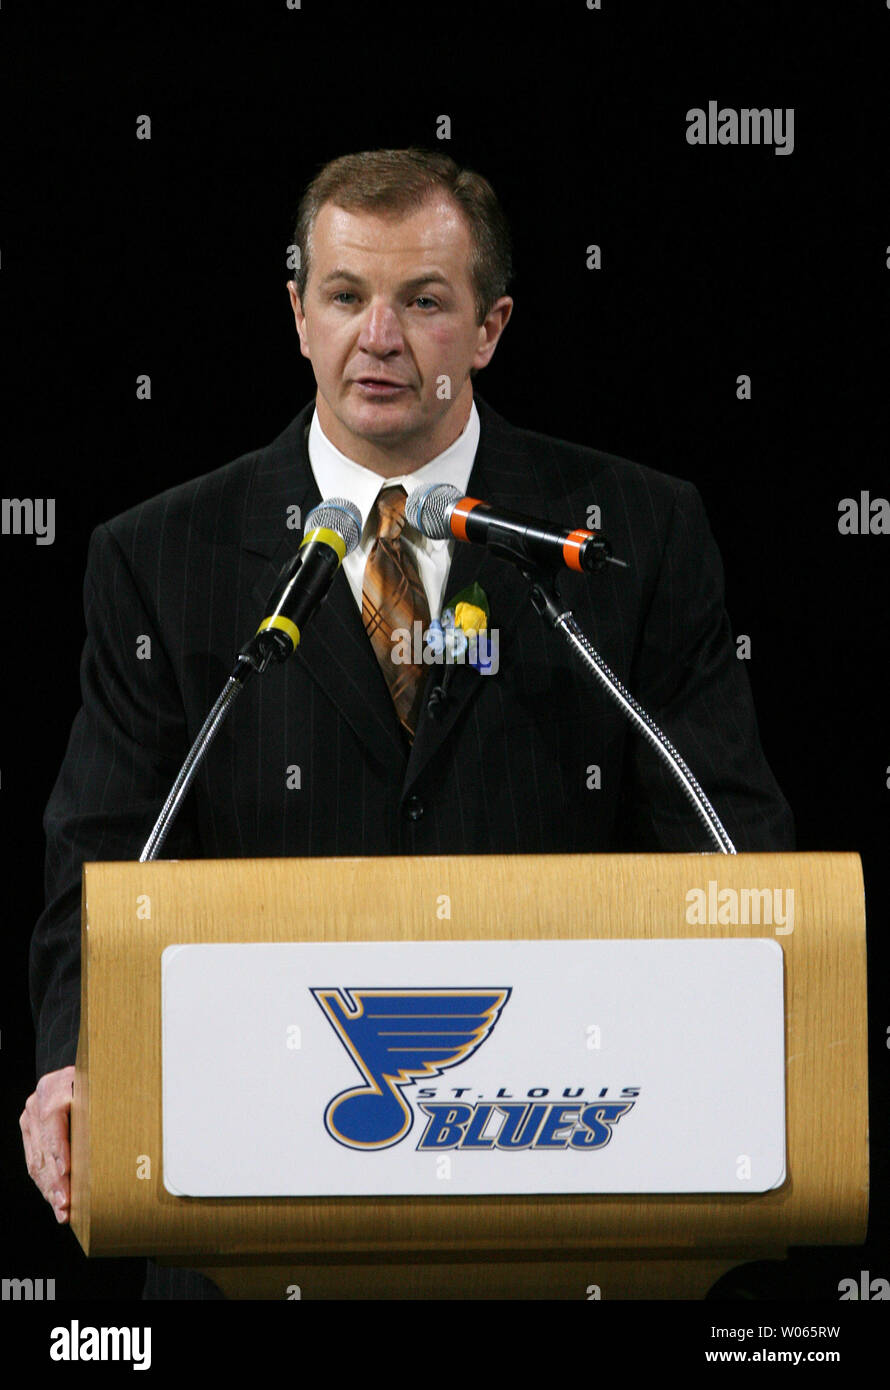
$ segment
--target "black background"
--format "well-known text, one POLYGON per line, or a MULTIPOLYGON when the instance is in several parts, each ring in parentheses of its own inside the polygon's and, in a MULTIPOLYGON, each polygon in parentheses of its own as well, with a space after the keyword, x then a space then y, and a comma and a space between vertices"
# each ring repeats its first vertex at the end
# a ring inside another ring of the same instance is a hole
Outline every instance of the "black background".
POLYGON ((416 144, 443 150, 492 180, 515 234, 514 315, 490 367, 476 379, 479 392, 512 423, 612 452, 693 481, 701 491, 725 564, 730 622, 753 641, 749 669, 765 752, 795 813, 800 850, 858 850, 864 860, 868 912, 872 1200, 869 1245, 864 1249, 795 1252, 786 1273, 748 1296, 837 1300, 837 1279, 866 1269, 888 1279, 886 937, 888 536, 838 534, 840 498, 890 495, 886 443, 889 268, 887 60, 890 14, 882 0, 857 5, 624 3, 428 4, 256 0, 237 6, 3 4, 0 16, 5 114, 0 286, 4 348, 4 496, 56 497, 56 543, 3 535, 5 615, 2 800, 5 813, 6 963, 2 1026, 4 1209, 15 1216, 3 1239, 0 1273, 57 1277, 57 1298, 120 1296, 141 1287, 138 1264, 83 1261, 70 1230, 61 1231, 24 1172, 17 1116, 35 1081, 26 971, 29 934, 42 908, 42 815, 79 701, 82 576, 91 528, 140 500, 271 440, 315 391, 310 366, 299 354, 285 287, 293 215, 302 187, 326 160, 349 151, 416 144), (712 100, 731 107, 795 108, 795 151, 787 157, 767 148, 689 146, 685 113, 712 100), (585 269, 588 244, 602 246, 602 270, 585 269), (151 375, 152 400, 136 401, 136 377, 151 375), (736 399, 738 374, 752 376, 752 400, 736 399), (451 116, 452 140, 436 140, 436 117, 451 116), (137 116, 151 116, 152 140, 136 140, 137 116))

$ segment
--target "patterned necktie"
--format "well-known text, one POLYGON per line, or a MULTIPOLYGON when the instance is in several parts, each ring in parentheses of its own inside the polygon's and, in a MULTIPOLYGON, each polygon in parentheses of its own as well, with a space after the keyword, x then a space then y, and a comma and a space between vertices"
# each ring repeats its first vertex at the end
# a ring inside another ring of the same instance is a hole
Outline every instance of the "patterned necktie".
POLYGON ((401 534, 405 524, 406 489, 397 485, 382 489, 375 504, 377 525, 376 539, 369 553, 364 572, 362 608, 363 621, 387 683, 401 724, 412 743, 419 715, 426 670, 425 666, 393 660, 393 656, 403 654, 406 645, 413 656, 415 622, 420 621, 422 633, 428 628, 430 617, 428 603, 415 561, 407 544, 402 545, 401 534), (394 643, 392 636, 394 629, 407 629, 411 643, 394 643))

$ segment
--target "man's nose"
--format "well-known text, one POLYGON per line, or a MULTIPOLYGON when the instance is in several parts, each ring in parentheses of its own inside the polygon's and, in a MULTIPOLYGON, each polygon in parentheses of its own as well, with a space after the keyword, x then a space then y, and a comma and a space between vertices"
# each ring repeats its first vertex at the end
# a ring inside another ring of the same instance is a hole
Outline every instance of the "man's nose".
POLYGON ((388 352, 403 347, 402 329, 398 314, 392 306, 381 300, 373 299, 370 304, 362 325, 358 347, 375 352, 388 352))

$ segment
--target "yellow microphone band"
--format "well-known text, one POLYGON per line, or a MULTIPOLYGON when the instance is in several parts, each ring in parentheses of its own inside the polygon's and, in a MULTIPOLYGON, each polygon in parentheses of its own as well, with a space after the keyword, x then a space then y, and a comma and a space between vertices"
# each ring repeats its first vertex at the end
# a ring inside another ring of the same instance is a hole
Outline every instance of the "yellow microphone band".
POLYGON ((290 620, 283 616, 279 615, 267 618, 262 621, 257 630, 258 633, 266 629, 275 628, 282 630, 290 639, 295 649, 300 643, 300 632, 297 626, 290 620))
POLYGON ((300 548, 316 540, 322 541, 334 549, 342 563, 346 553, 346 543, 343 537, 333 530, 325 527, 318 527, 308 534, 301 543, 300 548))

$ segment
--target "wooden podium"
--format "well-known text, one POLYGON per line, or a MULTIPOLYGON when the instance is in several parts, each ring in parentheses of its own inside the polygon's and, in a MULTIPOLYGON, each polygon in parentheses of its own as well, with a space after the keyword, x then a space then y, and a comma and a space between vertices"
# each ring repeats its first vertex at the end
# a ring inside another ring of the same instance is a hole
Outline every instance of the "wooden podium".
POLYGON ((824 854, 467 856, 454 858, 278 859, 86 864, 83 877, 82 1009, 72 1115, 72 1228, 88 1256, 152 1255, 166 1263, 202 1269, 231 1298, 698 1298, 731 1267, 752 1259, 781 1258, 791 1245, 856 1244, 865 1240, 868 1196, 865 893, 857 854, 824 854), (781 1188, 752 1194, 196 1199, 168 1194, 162 1180, 161 1033, 161 953, 168 945, 210 942, 688 938, 770 936, 784 950, 787 1177, 781 1188), (783 886, 794 891, 794 931, 781 935, 771 926, 689 926, 686 892, 719 879, 721 889, 783 886), (444 894, 450 899, 450 918, 436 912, 444 894))

